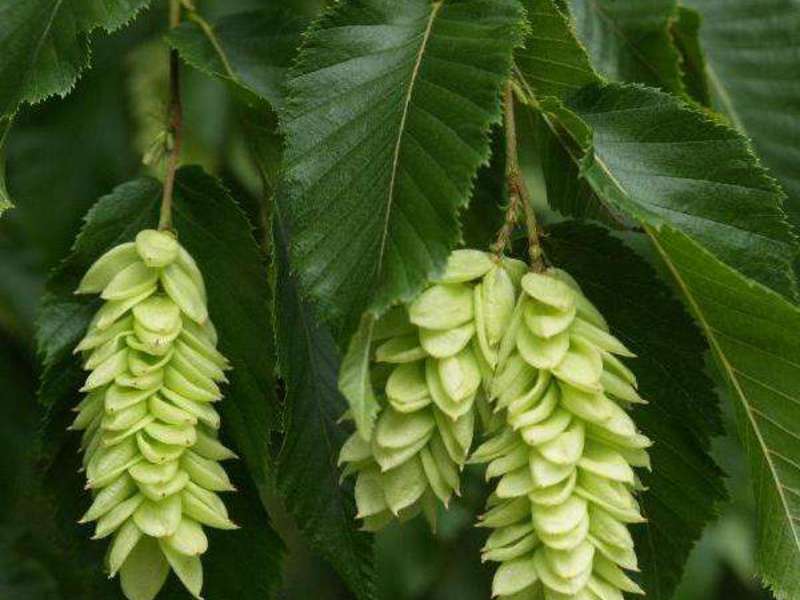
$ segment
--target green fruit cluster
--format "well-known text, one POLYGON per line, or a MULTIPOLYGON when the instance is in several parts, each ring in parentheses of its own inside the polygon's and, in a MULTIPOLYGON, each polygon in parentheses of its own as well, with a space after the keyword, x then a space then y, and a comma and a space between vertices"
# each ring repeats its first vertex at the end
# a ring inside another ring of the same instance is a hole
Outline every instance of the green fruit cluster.
POLYGON ((371 439, 365 439, 356 431, 341 449, 340 463, 346 463, 344 475, 356 474, 355 495, 359 515, 366 530, 377 530, 395 518, 407 518, 423 511, 432 519, 437 499, 446 505, 453 494, 459 492, 460 475, 472 442, 476 418, 476 406, 485 401, 484 387, 496 365, 499 344, 512 316, 520 278, 525 270, 524 264, 473 250, 456 250, 450 257, 444 274, 408 305, 395 307, 376 324, 373 339, 371 376, 381 408, 371 439))
POLYGON ((634 493, 638 483, 632 467, 650 467, 646 449, 651 442, 638 432, 625 408, 643 402, 636 390, 636 378, 617 356, 633 356, 620 341, 610 334, 605 320, 566 273, 554 269, 542 274, 528 273, 521 279, 522 290, 509 326, 500 345, 497 370, 490 387, 493 406, 507 423, 476 450, 471 461, 488 463, 487 477, 499 479, 479 525, 493 529, 483 550, 483 559, 500 563, 493 582, 493 595, 516 600, 622 600, 624 592, 644 593, 623 571, 637 569, 637 561, 628 525, 643 521, 634 493))
POLYGON ((72 427, 82 431, 83 466, 94 501, 80 522, 96 521, 94 540, 114 536, 106 558, 110 576, 120 573, 122 589, 129 600, 149 600, 155 597, 172 569, 193 596, 199 597, 203 582, 201 556, 209 545, 202 525, 224 529, 235 528, 218 493, 234 489, 219 462, 236 456, 218 441, 220 417, 213 405, 222 398, 219 386, 229 365, 216 348, 217 335, 208 317, 204 280, 194 260, 170 233, 144 229, 133 242, 118 245, 97 260, 82 279, 77 294, 100 294, 104 301, 77 349, 89 374, 81 391, 86 393, 72 427))

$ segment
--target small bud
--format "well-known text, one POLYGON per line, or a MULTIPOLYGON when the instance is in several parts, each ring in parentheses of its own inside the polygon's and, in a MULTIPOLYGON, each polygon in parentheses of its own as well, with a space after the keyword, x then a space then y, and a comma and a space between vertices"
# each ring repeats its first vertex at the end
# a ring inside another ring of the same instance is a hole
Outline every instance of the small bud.
POLYGON ((147 267, 160 268, 168 266, 178 258, 179 247, 178 243, 173 233, 148 229, 140 232, 136 237, 136 249, 141 259, 147 267))

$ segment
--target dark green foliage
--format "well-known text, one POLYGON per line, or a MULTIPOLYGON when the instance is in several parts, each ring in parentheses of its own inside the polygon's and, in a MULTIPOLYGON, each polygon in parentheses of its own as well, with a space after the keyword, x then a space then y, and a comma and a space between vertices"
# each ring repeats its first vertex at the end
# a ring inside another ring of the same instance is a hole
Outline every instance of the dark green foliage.
POLYGON ((683 74, 683 79, 687 94, 694 100, 703 106, 710 106, 711 101, 708 80, 706 76, 706 62, 704 52, 699 39, 702 19, 699 13, 694 9, 684 6, 678 6, 677 17, 672 21, 670 30, 674 43, 681 54, 681 66, 683 74))
POLYGON ((374 598, 374 563, 372 542, 368 534, 357 531, 356 512, 351 490, 340 485, 337 464, 339 450, 348 433, 338 422, 347 406, 337 387, 339 355, 330 332, 317 321, 309 305, 299 297, 296 280, 289 270, 286 254, 286 239, 280 225, 276 224, 277 277, 276 316, 278 359, 286 393, 287 410, 284 439, 277 461, 277 484, 285 503, 312 547, 334 566, 358 599, 374 598))
POLYGON ((585 108, 582 114, 594 129, 594 153, 583 165, 583 174, 599 197, 643 222, 660 258, 664 262, 689 309, 708 340, 717 365, 728 384, 737 410, 739 427, 751 460, 760 518, 760 573, 781 597, 791 597, 800 584, 791 565, 800 550, 796 528, 797 506, 789 490, 797 474, 796 463, 774 458, 795 446, 796 415, 792 414, 791 390, 800 382, 796 359, 800 354, 792 332, 800 315, 797 307, 767 287, 746 277, 743 272, 793 297, 795 284, 789 266, 794 255, 794 240, 783 219, 779 204, 780 190, 768 178, 733 131, 706 120, 655 91, 610 87, 589 89, 574 104, 585 108), (716 205, 695 201, 681 211, 683 205, 669 205, 687 192, 679 183, 686 180, 704 201, 715 192, 720 196, 716 205), (757 226, 759 241, 735 246, 730 245, 740 227, 757 226), (669 129, 649 128, 639 117, 649 120, 651 112, 674 115, 669 129), (785 257, 762 262, 759 270, 753 269, 755 262, 774 251, 785 257), (784 368, 779 369, 765 357, 789 357, 784 368), (680 149, 678 140, 691 141, 691 161, 680 149), (630 168, 633 160, 642 161, 647 170, 637 171, 630 168), (755 217, 745 221, 742 213, 749 207, 755 217), (698 171, 704 160, 714 160, 702 173, 698 171), (625 118, 618 118, 623 107, 625 118))
POLYGON ((79 0, 67 3, 57 0, 32 0, 23 2, 4 0, 0 5, 0 45, 3 49, 3 58, 0 62, 0 116, 13 114, 20 102, 36 103, 54 94, 63 95, 70 91, 84 69, 89 66, 90 52, 89 32, 100 26, 110 32, 125 23, 148 4, 150 0, 79 0))
POLYGON ((591 153, 582 166, 583 175, 606 201, 655 227, 668 224, 682 231, 721 260, 747 276, 793 299, 796 293, 796 284, 790 267, 797 251, 796 240, 787 223, 781 207, 782 193, 750 152, 745 140, 733 130, 715 122, 664 93, 638 87, 612 85, 587 88, 569 104, 592 129, 591 153))
POLYGON ((515 63, 519 73, 523 74, 526 81, 539 97, 553 96, 562 98, 586 85, 597 81, 597 76, 583 48, 576 44, 567 43, 575 37, 573 27, 568 15, 558 8, 553 0, 525 0, 524 4, 528 16, 529 24, 524 47, 515 52, 515 63), (560 43, 553 43, 553 40, 564 40, 560 43))
POLYGON ((27 248, 35 254, 35 268, 46 271, 58 264, 68 252, 83 217, 96 199, 120 183, 134 176, 138 167, 138 159, 131 145, 125 91, 126 75, 125 51, 141 37, 141 27, 132 27, 110 37, 103 36, 93 45, 92 60, 96 67, 82 78, 73 93, 64 99, 54 98, 38 105, 20 110, 6 139, 7 177, 8 191, 18 209, 3 216, 0 232, 14 232, 28 241, 27 248))
POLYGON ((441 269, 449 252, 461 237, 457 211, 467 204, 476 169, 488 159, 488 127, 500 118, 499 99, 505 77, 510 73, 511 52, 521 37, 521 9, 511 0, 469 0, 450 2, 368 0, 341 4, 324 16, 308 36, 288 82, 288 101, 281 120, 287 140, 285 159, 285 184, 279 197, 291 236, 290 257, 300 279, 302 293, 310 298, 322 319, 332 324, 338 341, 347 341, 366 307, 379 314, 393 302, 412 297, 431 273, 441 269))
POLYGON ((791 0, 742 0, 735 2, 720 0, 690 0, 687 4, 697 10, 702 18, 700 38, 707 59, 708 81, 714 106, 728 117, 735 127, 751 138, 759 155, 781 183, 787 195, 786 210, 795 225, 800 224, 800 170, 798 166, 798 140, 800 136, 800 79, 796 76, 800 57, 800 5, 791 0))
POLYGON ((284 76, 296 53, 302 31, 307 24, 307 20, 286 9, 274 7, 269 9, 234 14, 221 18, 210 25, 213 29, 213 43, 199 23, 195 21, 186 21, 168 35, 168 42, 180 52, 181 56, 187 63, 205 73, 234 84, 248 93, 266 100, 275 109, 282 107, 284 100, 284 76))
POLYGON ((489 248, 494 243, 498 231, 503 224, 507 193, 505 169, 506 165, 504 145, 505 137, 499 126, 492 131, 491 148, 492 153, 489 164, 482 166, 478 171, 472 196, 469 205, 460 215, 464 246, 475 248, 489 248))
POLYGON ((797 390, 800 383, 800 346, 794 333, 800 325, 800 310, 781 296, 747 279, 697 248, 689 238, 669 227, 663 227, 661 232, 652 234, 657 250, 671 271, 677 285, 710 344, 717 367, 728 385, 737 416, 738 429, 750 462, 755 493, 759 528, 757 557, 759 573, 779 598, 794 598, 800 591, 800 578, 795 567, 800 556, 799 504, 793 492, 798 476, 798 465, 790 458, 800 451, 797 435, 797 390))
MULTIPOLYGON (((309 306, 301 301, 284 255, 285 239, 280 231, 276 232, 277 246, 270 243, 269 216, 267 211, 259 228, 266 244, 275 248, 277 269, 275 305, 278 358, 286 396, 285 432, 273 476, 286 505, 307 541, 335 567, 358 598, 370 598, 374 595, 372 544, 366 534, 357 532, 351 492, 340 487, 335 462, 345 431, 336 423, 346 407, 336 388, 338 352, 327 330, 316 321, 309 306)), ((170 34, 169 41, 190 65, 230 83, 240 99, 240 116, 257 167, 265 185, 265 194, 271 194, 276 185, 281 142, 272 112, 265 104, 277 109, 283 105, 283 77, 296 52, 306 20, 283 8, 236 14, 222 18, 212 24, 217 44, 216 48, 196 22, 187 22, 170 34)))
MULTIPOLYGON (((761 167, 742 136, 666 94, 640 87, 596 84, 567 99, 580 118, 552 102, 545 118, 597 198, 642 223, 687 307, 705 335, 737 411, 740 431, 751 461, 759 511, 759 572, 780 598, 791 598, 800 588, 800 580, 791 565, 800 552, 796 522, 796 499, 791 491, 798 464, 776 457, 795 445, 797 419, 790 414, 793 396, 785 391, 799 385, 797 367, 800 352, 789 332, 800 313, 787 299, 795 300, 796 284, 791 267, 797 253, 796 238, 786 222, 781 206, 784 193, 761 167), (778 357, 788 357, 785 367, 778 372, 771 366, 778 357)), ((520 73, 524 85, 529 76, 520 73)))
POLYGON ((673 0, 653 0, 646 2, 635 0, 569 0, 568 4, 574 19, 578 38, 584 45, 596 69, 611 80, 637 82, 660 88, 679 95, 684 93, 681 69, 681 57, 670 34, 670 22, 675 16, 678 4, 673 0))

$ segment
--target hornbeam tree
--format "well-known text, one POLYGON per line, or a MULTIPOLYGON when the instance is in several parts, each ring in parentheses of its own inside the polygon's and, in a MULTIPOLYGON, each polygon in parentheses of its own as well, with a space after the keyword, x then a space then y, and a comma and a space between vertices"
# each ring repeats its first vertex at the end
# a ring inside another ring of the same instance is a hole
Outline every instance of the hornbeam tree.
POLYGON ((320 597, 388 598, 495 597, 511 600, 674 599, 695 544, 727 505, 722 464, 742 463, 733 496, 752 507, 751 544, 739 543, 760 583, 778 600, 800 598, 800 311, 796 226, 800 225, 800 8, 791 0, 296 0, 256 7, 217 0, 0 1, 0 382, 6 389, 0 446, 8 464, 0 531, 0 587, 12 598, 250 599, 320 597), (336 585, 312 592, 308 554, 336 585), (409 563, 428 573, 447 562, 448 576, 409 576, 409 563))

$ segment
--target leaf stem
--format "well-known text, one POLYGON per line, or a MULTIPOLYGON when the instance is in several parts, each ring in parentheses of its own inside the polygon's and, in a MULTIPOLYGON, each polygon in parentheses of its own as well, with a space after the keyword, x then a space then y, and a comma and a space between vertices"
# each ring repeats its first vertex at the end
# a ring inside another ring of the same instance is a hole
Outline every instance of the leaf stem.
POLYGON ((515 115, 514 106, 514 93, 513 84, 509 80, 504 95, 503 104, 504 124, 506 143, 506 167, 505 171, 509 200, 509 208, 506 215, 506 222, 500 232, 495 249, 501 252, 508 242, 520 209, 523 213, 527 231, 529 258, 531 270, 535 272, 543 272, 545 267, 540 240, 540 230, 533 207, 531 195, 523 177, 519 164, 515 115))
POLYGON ((194 4, 191 0, 181 0, 183 6, 187 12, 188 19, 198 25, 214 49, 225 71, 226 76, 236 83, 240 82, 239 78, 234 71, 225 52, 222 47, 220 41, 215 32, 213 27, 197 10, 194 4))
MULTIPOLYGON (((182 105, 180 93, 180 62, 177 50, 171 49, 169 55, 169 102, 167 116, 167 125, 168 129, 167 144, 168 157, 164 179, 163 191, 159 222, 159 230, 167 230, 172 228, 172 204, 175 176, 180 156, 182 141, 182 105)), ((181 19, 181 0, 170 0, 169 21, 170 29, 177 27, 181 19)))

